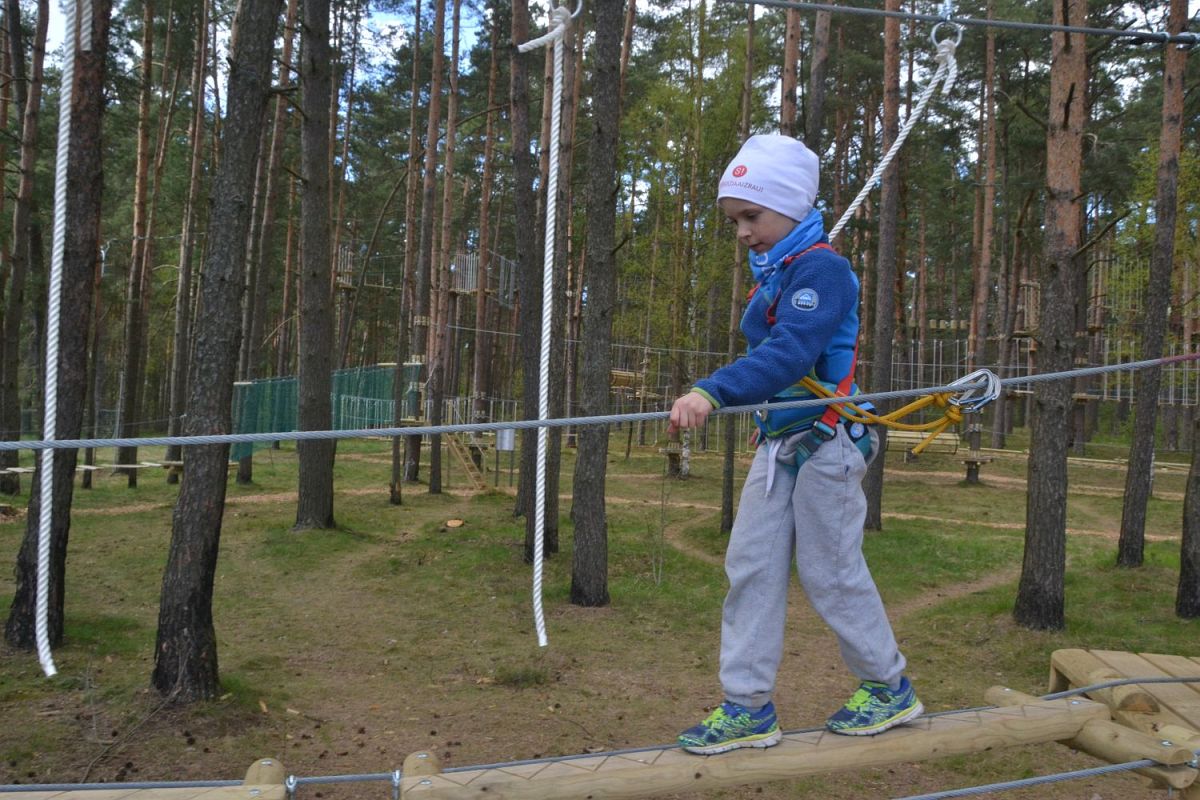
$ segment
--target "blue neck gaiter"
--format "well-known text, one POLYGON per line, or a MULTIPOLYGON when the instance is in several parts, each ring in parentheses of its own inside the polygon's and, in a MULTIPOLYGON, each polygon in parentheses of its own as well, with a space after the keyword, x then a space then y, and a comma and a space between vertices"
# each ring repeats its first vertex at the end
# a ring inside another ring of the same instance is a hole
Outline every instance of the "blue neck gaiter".
POLYGON ((758 284, 770 280, 785 257, 801 252, 819 242, 824 235, 823 217, 815 207, 802 221, 798 222, 791 232, 765 253, 750 253, 749 261, 754 279, 758 284))

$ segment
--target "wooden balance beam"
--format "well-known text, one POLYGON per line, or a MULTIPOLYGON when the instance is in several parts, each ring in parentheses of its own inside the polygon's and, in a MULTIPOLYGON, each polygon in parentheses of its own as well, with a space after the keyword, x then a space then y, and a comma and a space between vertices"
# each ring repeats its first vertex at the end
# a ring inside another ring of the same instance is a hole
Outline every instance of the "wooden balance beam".
POLYGON ((215 787, 178 787, 151 789, 122 788, 118 782, 102 789, 74 789, 59 791, 24 791, 0 793, 0 798, 18 800, 286 800, 287 796, 285 784, 286 772, 282 764, 275 759, 263 758, 251 765, 242 785, 215 787))
POLYGON ((959 712, 920 719, 875 737, 851 737, 820 731, 786 734, 780 744, 768 749, 744 749, 708 757, 690 754, 674 747, 624 754, 582 756, 565 760, 442 773, 434 753, 413 753, 404 761, 401 798, 440 800, 521 798, 525 800, 631 798, 795 778, 803 776, 986 751, 1006 747, 1076 738, 1087 723, 1110 718, 1105 704, 1074 698, 1052 701, 1030 700, 999 708, 959 712))

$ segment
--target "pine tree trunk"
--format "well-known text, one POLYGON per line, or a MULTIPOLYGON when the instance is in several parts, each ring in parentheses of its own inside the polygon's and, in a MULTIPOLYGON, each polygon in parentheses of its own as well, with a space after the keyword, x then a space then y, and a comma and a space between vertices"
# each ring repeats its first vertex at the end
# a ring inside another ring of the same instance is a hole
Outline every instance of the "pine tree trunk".
MULTIPOLYGON (((1187 480, 1184 504, 1181 549, 1181 565, 1175 605, 1176 615, 1186 619, 1200 618, 1200 414, 1193 419, 1192 436, 1192 460, 1187 480)), ((1178 29, 1172 28, 1172 33, 1178 29)))
POLYGON ((475 298, 475 337, 471 386, 472 390, 472 423, 488 422, 487 357, 490 350, 490 335, 486 332, 491 281, 490 218, 494 176, 494 157, 496 136, 494 106, 499 70, 499 22, 494 5, 490 34, 486 132, 484 137, 483 170, 480 191, 478 276, 475 298))
MULTIPOLYGON (((1141 320, 1141 350, 1139 360, 1162 358, 1171 296, 1171 278, 1178 211, 1177 202, 1182 129, 1186 51, 1178 47, 1164 47, 1165 56, 1162 113, 1158 159, 1155 210, 1155 238, 1141 320)), ((1151 489, 1155 436, 1162 372, 1160 366, 1135 372, 1134 378, 1135 413, 1133 435, 1130 447, 1116 565, 1124 567, 1142 566, 1146 511, 1151 489)), ((1168 25, 1172 32, 1182 31, 1187 17, 1186 0, 1171 0, 1168 25)))
MULTIPOLYGON (((594 9, 596 30, 592 80, 592 129, 589 149, 587 203, 588 228, 587 263, 588 301, 583 309, 581 394, 578 409, 582 415, 603 415, 609 412, 612 328, 616 305, 615 211, 617 190, 617 144, 619 132, 619 59, 623 0, 597 0, 594 9)), ((586 426, 579 432, 579 453, 574 477, 572 517, 575 529, 570 596, 572 604, 583 606, 602 606, 610 603, 607 580, 607 523, 605 509, 605 486, 609 437, 608 426, 586 426)))
MULTIPOLYGON (((540 248, 538 235, 536 197, 534 188, 535 166, 529 150, 531 140, 529 87, 531 66, 538 54, 521 54, 513 47, 510 69, 511 80, 510 99, 511 147, 514 177, 513 208, 517 224, 514 231, 520 304, 517 318, 523 388, 522 419, 535 419, 541 314, 540 291, 540 248)), ((520 477, 514 514, 526 516, 524 561, 532 564, 533 477, 536 466, 536 449, 537 433, 533 428, 521 432, 520 477)), ((529 39, 529 10, 526 0, 514 0, 512 7, 512 42, 517 45, 529 39)))
MULTIPOLYGON (((301 266, 298 397, 298 423, 301 430, 327 430, 332 423, 331 400, 333 358, 332 255, 330 248, 330 106, 332 63, 329 30, 330 0, 303 0, 301 10, 303 21, 300 61, 301 104, 304 110, 301 123, 301 169, 303 180, 301 195, 301 266)), ((334 444, 332 440, 298 441, 299 477, 295 530, 334 527, 333 488, 334 444)))
MULTIPOLYGON (((76 438, 80 435, 88 389, 88 351, 95 280, 98 272, 99 230, 103 181, 101 128, 111 6, 108 0, 95 0, 92 6, 91 31, 81 32, 89 43, 87 49, 76 48, 71 103, 71 139, 67 168, 67 199, 60 302, 63 310, 59 333, 56 429, 58 438, 76 438)), ((66 564, 77 450, 58 450, 54 454, 48 616, 48 640, 55 646, 63 639, 66 564)), ((33 481, 24 536, 15 568, 15 590, 5 628, 5 642, 12 647, 32 650, 36 644, 37 554, 39 534, 41 468, 46 459, 42 457, 33 481)))
MULTIPOLYGON (((1047 156, 1044 253, 1037 358, 1041 373, 1071 369, 1076 345, 1074 313, 1065 313, 1079 301, 1075 294, 1081 219, 1080 210, 1084 96, 1087 76, 1086 49, 1082 34, 1053 33, 1047 156)), ((1071 431, 1072 389, 1069 380, 1038 383, 1035 388, 1028 475, 1025 550, 1014 613, 1016 622, 1031 629, 1056 630, 1064 626, 1065 534, 1067 478, 1066 460, 1071 431)), ((1086 18, 1085 0, 1068 0, 1054 6, 1054 23, 1081 26, 1086 18)))
MULTIPOLYGON (((400 316, 397 334, 397 363, 394 378, 394 423, 398 426, 404 422, 403 400, 406 387, 402 379, 405 361, 411 358, 410 347, 413 318, 411 311, 414 293, 414 274, 417 248, 416 223, 416 202, 418 183, 416 166, 420 153, 418 130, 417 98, 420 92, 419 78, 421 25, 421 0, 415 0, 414 9, 412 69, 410 87, 409 141, 407 165, 407 178, 404 226, 405 235, 403 269, 401 284, 400 316)), ((404 437, 403 444, 404 456, 402 465, 400 439, 392 439, 392 473, 389 485, 389 502, 395 506, 402 503, 402 480, 416 480, 419 470, 419 455, 420 441, 414 437, 404 437)))
MULTIPOLYGON (((145 0, 142 11, 141 67, 134 181, 133 216, 133 237, 128 275, 124 324, 124 343, 120 405, 119 437, 126 438, 140 434, 141 391, 144 376, 147 305, 149 298, 147 218, 151 151, 150 145, 151 101, 153 89, 155 8, 153 0, 145 0)), ((126 465, 137 464, 137 447, 126 446, 117 449, 116 463, 126 465)), ((137 486, 137 469, 130 469, 126 472, 129 489, 137 486)))
MULTIPOLYGON (((439 134, 444 53, 445 0, 435 0, 435 17, 433 35, 433 52, 431 69, 430 104, 427 119, 425 159, 420 214, 421 220, 417 258, 412 335, 412 361, 420 363, 419 382, 422 388, 422 400, 429 401, 432 395, 425 390, 432 365, 428 363, 432 298, 433 261, 437 156, 437 145, 439 134)), ((419 463, 420 438, 409 436, 406 440, 407 461, 411 464, 419 463)), ((432 492, 435 479, 433 475, 435 467, 432 456, 430 486, 432 492)), ((415 469, 410 475, 410 480, 416 478, 415 469)), ((418 419, 424 414, 418 409, 418 419)))
MULTIPOLYGON (((891 390, 895 308, 900 180, 899 159, 895 159, 883 173, 880 194, 878 255, 876 267, 876 292, 873 318, 875 325, 872 346, 870 380, 873 391, 891 390)), ((888 17, 884 25, 884 91, 881 150, 884 154, 899 135, 900 77, 899 20, 888 17)), ((871 530, 882 530, 883 458, 878 456, 871 463, 864 477, 863 486, 868 505, 864 528, 871 530)), ((879 426, 880 455, 886 446, 886 428, 879 426)), ((885 7, 889 10, 900 10, 899 0, 887 0, 885 7)), ((881 403, 880 410, 887 410, 891 403, 881 403)))
MULTIPOLYGON (((0 80, 4 81, 0 87, 0 130, 9 130, 14 80, 8 33, 4 25, 0 25, 0 80)), ((7 469, 18 464, 18 451, 7 451, 0 454, 0 494, 14 495, 20 492, 19 474, 7 473, 7 469)), ((0 246, 0 354, 4 354, 5 328, 5 304, 4 299, 10 273, 10 252, 5 248, 0 246)), ((4 403, 8 397, 5 380, 6 364, 0 358, 0 410, 0 438, 12 440, 20 436, 19 420, 16 431, 6 428, 12 409, 4 403)), ((8 141, 0 138, 0 163, 8 163, 8 141)), ((0 219, 6 212, 7 192, 0 192, 0 219)), ((6 10, 4 23, 9 24, 6 10)), ((17 408, 16 404, 12 403, 12 408, 17 408)))
MULTIPOLYGON (((988 309, 992 279, 991 265, 994 222, 996 152, 996 128, 994 104, 995 36, 990 30, 986 38, 986 48, 983 96, 981 105, 982 139, 980 146, 981 187, 978 193, 979 211, 979 230, 974 287, 968 351, 968 369, 987 363, 988 309)), ((988 17, 992 17, 992 4, 988 2, 988 17)))
MULTIPOLYGON (((733 529, 735 484, 734 477, 737 446, 737 418, 726 414, 723 424, 722 496, 720 531, 726 535, 733 529)), ((740 324, 744 304, 745 254, 741 245, 735 239, 730 302, 726 344, 727 363, 731 363, 738 357, 741 339, 740 324)), ((745 59, 740 104, 739 140, 744 143, 749 136, 753 87, 754 64, 753 57, 755 22, 755 7, 751 3, 747 7, 746 26, 745 59)))
POLYGON ((805 141, 810 150, 819 155, 822 153, 822 136, 824 117, 825 88, 828 60, 831 13, 827 11, 819 11, 815 13, 810 59, 810 69, 805 118, 805 141))
MULTIPOLYGON (((193 260, 197 237, 196 231, 204 142, 204 121, 205 73, 209 4, 208 0, 200 0, 198 11, 198 35, 191 83, 192 113, 188 136, 191 155, 187 195, 185 201, 180 243, 170 379, 170 407, 168 425, 168 436, 179 436, 187 394, 186 378, 189 364, 193 270, 193 260)), ((180 445, 169 445, 166 452, 166 461, 179 461, 183 450, 180 445)), ((170 468, 167 473, 167 483, 179 483, 179 471, 170 468)))
MULTIPOLYGON (((441 226, 434 267, 441 276, 437 296, 439 323, 433 334, 435 342, 430 360, 429 386, 432 401, 430 424, 443 425, 443 404, 451 358, 448 345, 450 329, 453 321, 449 312, 451 288, 450 264, 453 258, 452 224, 454 212, 453 193, 458 105, 458 65, 461 0, 452 0, 451 27, 451 58, 448 71, 448 94, 443 172, 441 226)), ((441 435, 431 436, 429 494, 440 494, 442 486, 441 435)))
POLYGON ((780 133, 787 136, 794 136, 797 130, 797 94, 801 23, 799 10, 788 7, 785 14, 785 31, 781 88, 780 125, 780 133))
MULTIPOLYGON (((18 377, 20 362, 20 334, 25 308, 25 286, 32 256, 33 198, 38 142, 37 134, 43 79, 43 69, 49 9, 48 0, 39 0, 33 48, 33 60, 25 92, 18 84, 18 101, 22 122, 18 187, 13 210, 13 224, 7 285, 0 285, 4 306, 0 326, 0 430, 6 438, 19 439, 21 427, 18 377)), ((19 77, 24 75, 23 54, 19 4, 14 0, 6 2, 6 18, 14 72, 19 77)), ((0 493, 15 494, 20 491, 19 477, 12 474, 0 474, 0 493)), ((0 469, 18 464, 15 451, 0 452, 0 469)))
MULTIPOLYGON (((224 433, 230 430, 232 392, 241 335, 239 326, 227 324, 237 316, 244 268, 254 172, 270 81, 274 37, 282 0, 242 0, 237 11, 229 70, 228 113, 223 126, 224 154, 213 183, 210 231, 198 317, 196 321, 184 435, 224 433)), ((162 584, 152 686, 176 703, 215 698, 220 692, 216 639, 212 615, 212 599, 227 478, 228 445, 195 446, 185 453, 186 468, 173 516, 171 544, 162 584)))

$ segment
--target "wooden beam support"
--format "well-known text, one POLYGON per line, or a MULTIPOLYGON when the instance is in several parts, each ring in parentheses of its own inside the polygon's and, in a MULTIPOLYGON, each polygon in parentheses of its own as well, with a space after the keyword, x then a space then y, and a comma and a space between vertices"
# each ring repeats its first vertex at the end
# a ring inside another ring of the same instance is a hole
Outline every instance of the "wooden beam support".
POLYGON ((186 787, 175 787, 155 789, 137 789, 121 788, 120 783, 114 783, 111 788, 83 790, 74 789, 61 791, 22 791, 0 794, 6 800, 286 800, 286 771, 281 763, 274 759, 264 758, 256 761, 249 767, 243 785, 234 786, 190 788, 186 787))
MULTIPOLYGON (((1108 720, 1108 708, 1085 699, 1073 699, 1031 702, 994 709, 959 712, 921 719, 874 737, 841 736, 822 731, 787 734, 779 745, 765 750, 741 750, 710 757, 692 755, 674 747, 622 755, 594 755, 551 762, 416 776, 410 769, 410 760, 405 761, 402 797, 412 800, 459 800, 466 798, 545 800, 564 798, 579 800, 644 797, 793 778, 801 776, 972 753, 1018 745, 1048 742, 1075 737, 1090 720, 1108 720)), ((421 762, 431 763, 428 755, 421 762)))
MULTIPOLYGON (((1061 744, 1086 753, 1109 763, 1117 764, 1146 759, 1153 760, 1164 766, 1148 767, 1134 770, 1138 774, 1149 778, 1166 787, 1181 789, 1192 785, 1197 779, 1198 771, 1187 764, 1194 759, 1193 748, 1189 747, 1185 738, 1177 739, 1160 734, 1153 736, 1109 720, 1093 720, 1086 723, 1077 735, 1068 739, 1060 740, 1061 744)), ((985 700, 998 705, 1025 704, 1037 698, 1002 687, 993 687, 985 693, 985 700)))
MULTIPOLYGON (((1107 665, 1089 651, 1080 649, 1064 649, 1053 652, 1049 693, 1056 693, 1073 687, 1081 687, 1130 677, 1107 665)), ((1157 700, 1146 690, 1136 685, 1125 685, 1097 691, 1092 694, 1097 701, 1106 703, 1115 711, 1126 711, 1144 713, 1156 713, 1160 710, 1157 700)))

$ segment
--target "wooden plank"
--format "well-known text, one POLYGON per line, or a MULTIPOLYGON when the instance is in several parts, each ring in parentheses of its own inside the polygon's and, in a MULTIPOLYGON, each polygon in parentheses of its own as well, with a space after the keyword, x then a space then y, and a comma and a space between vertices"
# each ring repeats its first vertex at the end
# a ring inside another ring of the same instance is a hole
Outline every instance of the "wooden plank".
POLYGON ((252 785, 245 784, 237 786, 185 788, 181 787, 154 789, 126 789, 76 790, 41 792, 6 792, 0 797, 16 800, 286 800, 286 788, 282 785, 252 785))
MULTIPOLYGON (((1125 678, 1129 676, 1106 664, 1089 651, 1078 649, 1063 649, 1052 653, 1049 692, 1055 693, 1074 687, 1082 687, 1125 678)), ((1097 701, 1106 703, 1115 711, 1133 711, 1150 713, 1159 711, 1157 700, 1142 687, 1135 685, 1127 685, 1094 691, 1088 694, 1097 701)))
POLYGON ((274 759, 258 759, 249 768, 244 781, 241 785, 217 787, 189 787, 175 786, 167 788, 145 789, 123 788, 118 784, 102 789, 74 789, 59 791, 0 792, 0 798, 19 800, 286 800, 286 789, 284 784, 286 772, 282 764, 274 759))
POLYGON ((406 771, 401 796, 415 800, 457 800, 461 798, 522 798, 526 800, 655 797, 670 793, 794 778, 800 776, 971 753, 1024 744, 1049 742, 1074 737, 1089 720, 1109 719, 1109 710, 1100 703, 1074 698, 922 718, 876 737, 847 737, 820 731, 785 735, 780 745, 764 750, 745 749, 709 757, 690 755, 675 747, 638 753, 608 756, 601 755, 519 767, 470 770, 444 775, 426 775, 410 782, 406 771))
MULTIPOLYGON (((1186 684, 1165 683, 1140 685, 1142 689, 1154 697, 1162 707, 1179 717, 1183 722, 1184 727, 1200 730, 1200 694, 1186 684)), ((1114 669, 1131 678, 1144 677, 1173 677, 1172 673, 1158 666, 1146 656, 1118 651, 1093 650, 1093 654, 1114 669)), ((1194 675, 1200 676, 1200 672, 1191 672, 1189 676, 1194 675)))

